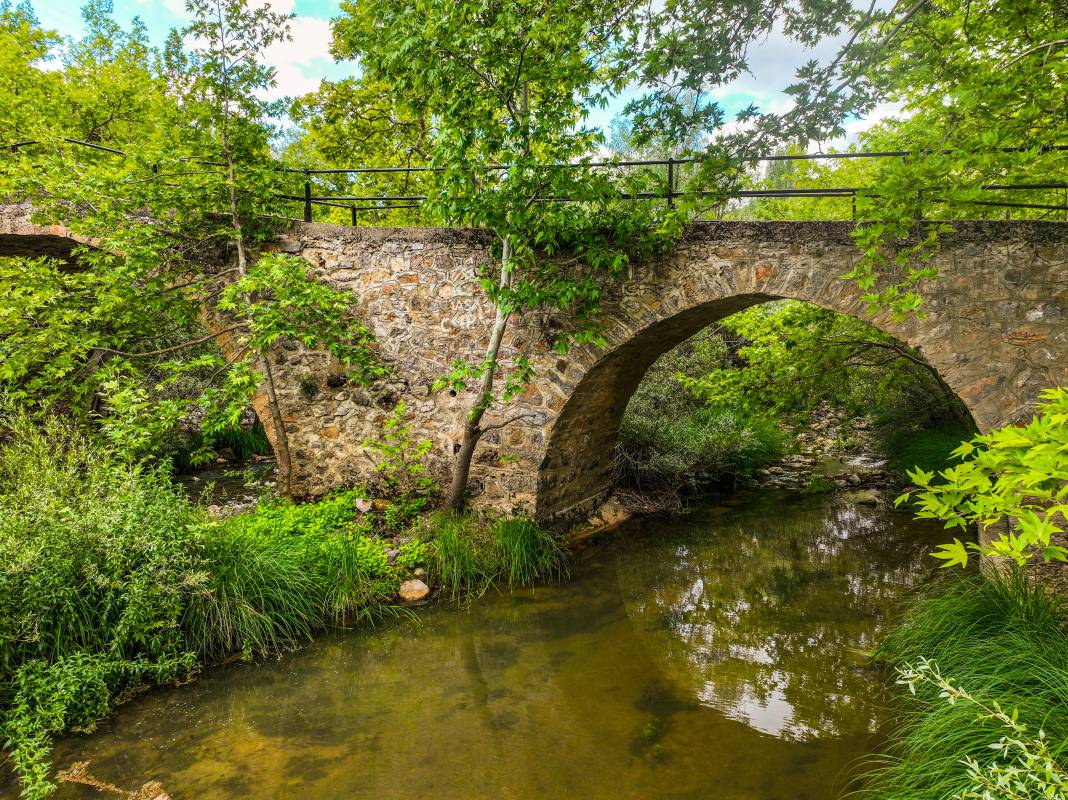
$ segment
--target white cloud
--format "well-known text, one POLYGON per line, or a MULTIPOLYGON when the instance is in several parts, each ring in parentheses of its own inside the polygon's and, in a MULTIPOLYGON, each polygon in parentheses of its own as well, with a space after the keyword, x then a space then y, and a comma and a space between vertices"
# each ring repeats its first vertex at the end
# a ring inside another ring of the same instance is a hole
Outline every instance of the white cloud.
POLYGON ((182 19, 187 19, 187 14, 185 6, 185 0, 136 0, 137 4, 141 6, 150 6, 161 5, 171 14, 182 19))
POLYGON ((321 18, 304 16, 293 19, 290 24, 292 40, 273 44, 264 52, 264 60, 276 68, 277 87, 271 92, 271 96, 294 96, 313 91, 320 85, 322 68, 311 69, 315 61, 330 60, 329 48, 331 37, 330 20, 321 18))

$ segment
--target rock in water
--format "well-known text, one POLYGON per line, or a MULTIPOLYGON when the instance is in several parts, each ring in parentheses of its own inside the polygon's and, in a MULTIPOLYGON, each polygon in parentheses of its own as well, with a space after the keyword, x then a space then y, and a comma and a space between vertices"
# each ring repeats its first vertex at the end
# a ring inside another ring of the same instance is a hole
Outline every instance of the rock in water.
POLYGON ((429 588, 423 581, 416 579, 412 579, 402 583, 397 594, 403 602, 412 604, 425 601, 430 592, 429 588))

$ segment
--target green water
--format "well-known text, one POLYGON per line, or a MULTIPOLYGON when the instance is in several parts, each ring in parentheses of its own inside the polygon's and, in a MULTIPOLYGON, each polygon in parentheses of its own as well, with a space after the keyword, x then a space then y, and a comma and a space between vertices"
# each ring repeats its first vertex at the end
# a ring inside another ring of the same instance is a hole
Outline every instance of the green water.
MULTIPOLYGON (((614 798, 711 798, 715 800, 832 799, 864 768, 857 761, 879 748, 887 717, 885 676, 870 667, 862 652, 872 647, 904 592, 933 576, 928 552, 945 534, 902 515, 837 500, 766 493, 704 508, 683 521, 637 520, 575 560, 570 583, 486 597, 465 609, 443 604, 422 610, 418 620, 331 635, 276 661, 218 669, 190 686, 151 692, 126 705, 93 736, 68 738, 57 747, 57 766, 87 758, 95 775, 129 789, 157 778, 175 800, 227 798, 614 798)), ((63 787, 60 798, 100 797, 83 788, 63 787)))

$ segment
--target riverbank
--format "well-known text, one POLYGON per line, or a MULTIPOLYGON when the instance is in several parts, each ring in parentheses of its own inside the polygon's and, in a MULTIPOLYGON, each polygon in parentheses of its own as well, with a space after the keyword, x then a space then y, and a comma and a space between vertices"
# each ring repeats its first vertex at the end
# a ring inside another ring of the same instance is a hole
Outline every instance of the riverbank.
POLYGON ((960 576, 934 584, 911 601, 905 617, 880 644, 875 656, 897 670, 899 690, 896 702, 898 717, 888 749, 872 773, 864 796, 884 800, 941 800, 948 797, 1061 798, 1068 796, 1068 619, 1066 600, 1019 570, 1005 574, 960 576))
MULTIPOLYGON (((44 429, 9 422, 0 451, 0 544, 3 549, 0 697, 3 731, 11 743, 10 766, 21 775, 26 797, 45 797, 51 789, 51 740, 68 730, 90 730, 145 687, 185 682, 208 666, 288 652, 329 631, 387 617, 404 619, 408 607, 437 596, 451 599, 484 595, 493 585, 524 586, 561 574, 564 553, 558 540, 526 519, 486 519, 429 512, 427 495, 403 493, 392 501, 376 500, 361 486, 304 506, 269 496, 251 505, 238 491, 236 507, 211 507, 193 502, 163 471, 134 467, 114 459, 56 420, 44 429)), ((783 641, 777 627, 815 584, 821 587, 822 607, 867 575, 881 605, 883 548, 907 545, 892 538, 876 544, 873 538, 906 523, 907 514, 889 512, 881 495, 871 496, 871 481, 885 481, 886 473, 867 452, 871 442, 853 419, 835 417, 797 435, 805 448, 763 472, 756 493, 700 500, 687 516, 663 515, 631 520, 619 504, 604 507, 581 545, 591 555, 624 537, 596 538, 610 528, 686 530, 699 520, 718 528, 738 517, 766 532, 780 530, 785 535, 744 555, 717 544, 739 574, 759 570, 766 585, 757 599, 718 597, 733 579, 717 571, 694 573, 690 591, 719 616, 733 602, 775 610, 762 644, 739 644, 743 649, 783 641), (811 553, 797 543, 780 518, 797 504, 816 504, 828 514, 812 532, 811 553), (829 572, 825 559, 845 542, 869 542, 863 554, 852 553, 829 572), (831 474, 830 488, 813 489, 814 476, 831 474), (852 471, 827 472, 836 463, 852 471)), ((927 553, 945 538, 939 525, 926 525, 927 539, 909 544, 909 569, 893 573, 893 585, 934 572, 927 553)), ((674 566, 662 565, 660 571, 690 574, 686 542, 677 540, 674 566)), ((833 646, 872 650, 879 638, 873 629, 855 642, 834 641, 833 646)), ((739 651, 718 645, 700 657, 734 659, 739 651)), ((722 638, 723 619, 718 616, 706 633, 722 638)), ((770 696, 760 699, 760 720, 775 706, 770 696)), ((691 625, 692 602, 679 612, 685 628, 691 625)), ((782 665, 783 653, 777 651, 764 666, 782 665)), ((724 534, 750 536, 755 533, 744 526, 724 534)), ((655 725, 649 739, 652 754, 660 738, 655 725)), ((786 695, 792 708, 809 698, 786 695)), ((863 617, 873 611, 862 605, 855 610, 863 617)), ((882 746, 872 739, 865 752, 882 746)))
POLYGON ((131 465, 115 458, 58 418, 39 426, 16 414, 5 418, 0 444, 0 723, 11 767, 19 776, 25 798, 44 798, 51 792, 50 747, 54 737, 70 729, 90 730, 117 706, 146 686, 184 681, 208 665, 280 652, 310 640, 319 631, 399 613, 404 604, 426 600, 431 584, 453 595, 484 592, 492 583, 527 584, 558 568, 560 554, 555 539, 526 520, 425 515, 427 498, 408 495, 377 504, 359 486, 305 506, 278 499, 263 501, 253 510, 220 517, 191 501, 165 470, 131 465), (436 577, 423 583, 427 569, 436 577))

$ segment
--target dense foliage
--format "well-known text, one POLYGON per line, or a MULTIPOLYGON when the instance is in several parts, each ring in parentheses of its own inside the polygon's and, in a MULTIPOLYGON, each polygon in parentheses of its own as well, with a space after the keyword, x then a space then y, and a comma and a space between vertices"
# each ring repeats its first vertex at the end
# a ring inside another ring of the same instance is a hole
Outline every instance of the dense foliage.
POLYGON ((975 426, 958 398, 914 351, 865 322, 797 301, 775 301, 738 312, 661 357, 648 372, 630 402, 622 423, 616 459, 618 480, 651 500, 676 505, 680 495, 705 487, 735 485, 751 477, 758 468, 778 458, 792 445, 784 426, 804 426, 811 412, 820 406, 871 419, 900 475, 918 464, 941 468, 962 439, 971 437, 975 426))
POLYGON ((352 298, 314 281, 304 260, 278 254, 259 259, 254 251, 272 236, 287 207, 278 193, 292 189, 293 176, 278 168, 271 155, 272 118, 282 107, 259 98, 273 83, 273 71, 262 63, 263 49, 288 36, 287 17, 234 0, 191 3, 190 50, 176 31, 161 50, 152 49, 142 26, 125 33, 111 20, 109 2, 91 2, 84 11, 88 36, 64 47, 39 27, 28 6, 0 5, 0 34, 19 57, 1 90, 0 107, 21 108, 28 86, 44 81, 51 113, 5 118, 0 133, 10 144, 24 143, 0 160, 0 193, 31 202, 38 222, 60 223, 94 247, 77 248, 73 261, 6 259, 0 265, 0 316, 9 335, 0 338, 0 379, 6 392, 31 408, 58 405, 87 424, 102 427, 118 449, 137 455, 155 454, 181 423, 198 420, 205 457, 215 433, 233 428, 257 389, 264 397, 263 422, 279 460, 283 486, 288 478, 288 444, 275 395, 271 351, 285 337, 332 352, 358 382, 381 372, 369 351, 370 335, 354 316, 352 298), (60 69, 42 73, 39 61, 63 53, 60 69), (68 138, 81 139, 104 150, 69 144, 68 138), (227 244, 236 262, 226 267, 227 244))
POLYGON ((902 693, 903 721, 892 742, 888 760, 872 774, 872 783, 865 795, 882 800, 943 800, 947 798, 1062 798, 1065 775, 1062 765, 1068 762, 1068 637, 1064 633, 1065 613, 1064 603, 1017 573, 993 579, 961 576, 942 583, 917 599, 902 625, 883 642, 877 655, 892 665, 902 665, 899 683, 913 691, 902 693))
POLYGON ((853 413, 881 416, 884 423, 922 427, 950 420, 963 422, 969 418, 960 401, 926 362, 910 348, 865 322, 798 301, 782 301, 755 306, 724 319, 720 324, 732 334, 737 344, 734 358, 684 382, 688 389, 713 405, 740 402, 751 412, 804 413, 824 401, 853 413))
POLYGON ((909 474, 918 488, 899 497, 898 504, 912 498, 920 517, 944 520, 946 527, 966 528, 978 524, 992 529, 995 535, 988 544, 963 543, 958 539, 941 547, 935 555, 946 560, 945 566, 967 563, 969 549, 998 558, 1011 558, 1021 565, 1037 554, 1044 560, 1068 561, 1068 550, 1053 538, 1065 532, 1065 520, 1068 515, 1068 389, 1060 388, 1045 391, 1036 414, 1028 424, 1006 426, 963 443, 953 452, 961 461, 937 473, 918 468, 909 474))
POLYGON ((745 406, 743 396, 722 397, 715 405, 687 388, 688 381, 699 379, 730 360, 728 346, 722 337, 723 329, 702 333, 661 357, 649 370, 630 401, 622 421, 616 455, 616 479, 623 489, 636 492, 642 502, 676 508, 684 495, 713 487, 730 488, 751 478, 757 469, 784 454, 788 438, 780 429, 777 415, 771 407, 745 406))

